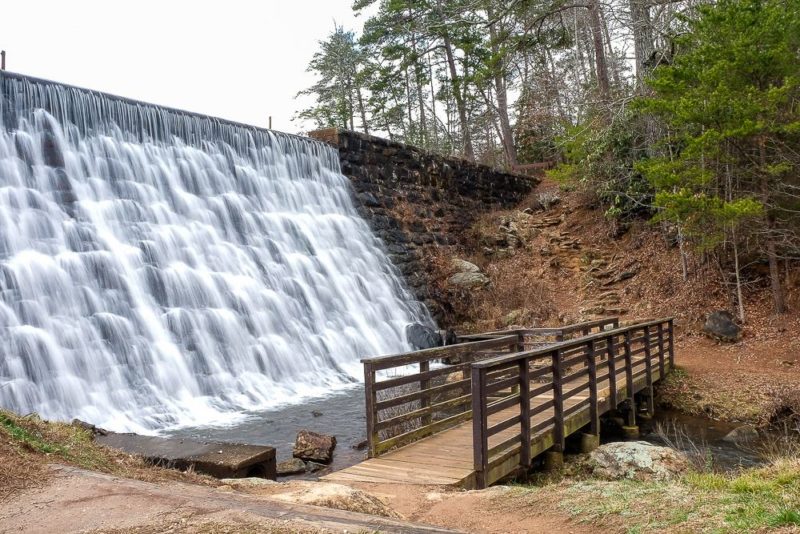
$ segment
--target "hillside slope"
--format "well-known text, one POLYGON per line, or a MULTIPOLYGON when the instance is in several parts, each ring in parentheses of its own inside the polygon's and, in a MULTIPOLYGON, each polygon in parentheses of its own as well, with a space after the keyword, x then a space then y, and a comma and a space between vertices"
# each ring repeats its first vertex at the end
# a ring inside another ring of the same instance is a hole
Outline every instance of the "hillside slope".
MULTIPOLYGON (((741 342, 723 345, 702 335, 702 327, 709 312, 733 308, 717 267, 689 254, 687 276, 684 280, 679 247, 666 239, 660 229, 643 220, 622 229, 609 222, 588 196, 579 192, 562 192, 556 183, 545 182, 515 210, 490 213, 480 218, 470 231, 466 246, 459 249, 440 249, 428 259, 440 301, 449 302, 447 325, 459 331, 483 331, 514 326, 552 326, 617 315, 624 321, 673 316, 677 329, 677 362, 687 373, 678 373, 665 388, 664 401, 687 411, 727 419, 766 423, 784 411, 800 418, 800 403, 793 392, 800 390, 800 340, 790 333, 800 331, 800 315, 795 311, 779 316, 773 315, 767 282, 753 273, 745 296, 747 317, 741 342), (462 287, 452 283, 454 256, 478 265, 491 282, 483 287, 462 287)), ((800 293, 796 278, 787 280, 790 310, 800 309, 800 293)))

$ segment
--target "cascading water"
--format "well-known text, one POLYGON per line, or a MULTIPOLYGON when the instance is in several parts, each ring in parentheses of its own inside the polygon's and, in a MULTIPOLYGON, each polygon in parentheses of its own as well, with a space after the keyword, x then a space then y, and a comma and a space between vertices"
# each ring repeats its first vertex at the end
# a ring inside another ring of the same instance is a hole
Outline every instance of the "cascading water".
POLYGON ((403 327, 411 321, 430 321, 423 307, 409 298, 378 242, 352 205, 348 180, 340 173, 336 151, 322 143, 1 72, 0 144, 0 407, 61 419, 78 417, 115 430, 149 431, 177 426, 225 423, 247 410, 258 410, 344 386, 360 376, 358 357, 408 350, 403 327))

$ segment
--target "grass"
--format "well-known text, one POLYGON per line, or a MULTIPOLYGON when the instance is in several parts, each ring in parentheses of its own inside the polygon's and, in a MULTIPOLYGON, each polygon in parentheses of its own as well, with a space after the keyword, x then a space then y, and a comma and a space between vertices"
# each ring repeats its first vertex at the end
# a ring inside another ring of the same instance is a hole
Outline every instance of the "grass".
POLYGON ((90 431, 80 426, 63 423, 44 421, 35 414, 23 417, 0 409, 0 500, 40 484, 49 476, 48 464, 58 463, 140 480, 182 480, 205 484, 214 484, 213 479, 195 474, 152 467, 141 458, 99 445, 94 442, 90 431))
POLYGON ((694 471, 674 480, 662 481, 640 481, 632 480, 610 481, 592 479, 563 481, 532 488, 518 489, 523 499, 534 502, 546 495, 577 520, 601 524, 614 530, 625 532, 684 532, 739 533, 778 530, 790 532, 800 530, 800 459, 796 457, 777 460, 765 467, 746 469, 734 474, 725 474, 694 471))

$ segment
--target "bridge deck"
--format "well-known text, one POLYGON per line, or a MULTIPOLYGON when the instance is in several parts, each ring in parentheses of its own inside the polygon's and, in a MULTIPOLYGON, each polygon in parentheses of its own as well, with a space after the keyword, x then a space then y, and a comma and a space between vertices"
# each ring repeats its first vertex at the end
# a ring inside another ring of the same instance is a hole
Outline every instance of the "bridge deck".
MULTIPOLYGON (((322 477, 325 481, 346 482, 396 483, 426 485, 445 485, 470 489, 476 487, 473 453, 473 424, 470 420, 462 424, 350 467, 322 477)), ((531 458, 537 456, 552 446, 555 440, 554 426, 550 425, 531 438, 531 458)), ((585 407, 564 419, 565 435, 573 434, 590 422, 589 408, 585 407)), ((609 383, 607 379, 598 383, 598 406, 600 414, 608 412, 611 407, 609 383)), ((510 474, 518 463, 519 452, 515 453, 510 449, 509 461, 505 462, 500 472, 493 473, 490 483, 510 474)), ((489 423, 494 424, 519 414, 519 407, 512 407, 489 416, 489 423)), ((625 385, 626 369, 617 371, 618 395, 621 400, 627 396, 625 385)), ((586 392, 564 400, 564 410, 585 400, 590 395, 586 392)), ((551 392, 533 397, 532 408, 543 405, 554 397, 551 392)), ((532 418, 532 427, 552 417, 552 410, 547 410, 532 418)), ((634 374, 645 369, 645 358, 634 358, 632 362, 634 374)), ((634 394, 647 387, 645 377, 634 380, 634 394)), ((498 435, 498 442, 519 432, 518 428, 509 428, 498 435)), ((564 384, 564 389, 571 389, 588 379, 578 379, 564 384)), ((653 368, 653 381, 661 378, 658 368, 653 368)))

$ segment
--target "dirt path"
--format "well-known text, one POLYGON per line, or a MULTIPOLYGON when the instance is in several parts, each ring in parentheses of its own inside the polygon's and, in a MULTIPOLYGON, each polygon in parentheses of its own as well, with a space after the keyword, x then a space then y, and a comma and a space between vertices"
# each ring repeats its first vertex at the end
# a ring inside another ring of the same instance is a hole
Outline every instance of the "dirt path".
POLYGON ((299 490, 297 482, 255 486, 244 491, 174 482, 148 482, 126 479, 64 466, 51 466, 54 472, 46 485, 19 494, 0 504, 0 532, 52 533, 88 532, 145 533, 167 532, 195 533, 228 532, 390 532, 413 533, 437 532, 536 533, 582 533, 594 530, 574 523, 561 514, 546 512, 543 508, 519 507, 507 501, 502 488, 468 492, 446 491, 441 488, 397 485, 391 486, 364 484, 353 486, 380 498, 407 520, 396 520, 353 512, 279 501, 281 494, 299 490))
POLYGON ((16 496, 0 505, 0 532, 59 533, 92 531, 113 532, 161 532, 165 531, 188 532, 352 532, 373 531, 407 533, 447 532, 440 529, 357 513, 312 506, 293 504, 248 494, 176 482, 151 483, 120 478, 64 466, 53 466, 56 472, 46 486, 16 496))

